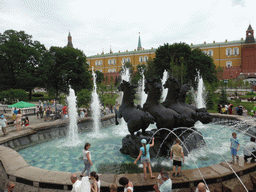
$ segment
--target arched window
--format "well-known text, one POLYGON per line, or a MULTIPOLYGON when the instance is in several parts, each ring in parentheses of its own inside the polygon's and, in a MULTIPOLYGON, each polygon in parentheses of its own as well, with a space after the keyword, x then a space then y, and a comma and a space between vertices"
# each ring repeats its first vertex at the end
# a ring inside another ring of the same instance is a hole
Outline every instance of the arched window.
POLYGON ((148 58, 146 55, 144 58, 144 62, 147 62, 148 58))
POLYGON ((205 54, 207 53, 205 50, 201 51, 205 54))
POLYGON ((98 61, 96 59, 95 64, 95 66, 98 66, 98 61))
POLYGON ((208 56, 213 56, 213 50, 208 50, 208 56))
POLYGON ((141 57, 143 56, 139 57, 139 62, 142 63, 143 61, 143 57, 141 57))
POLYGON ((229 67, 227 68, 232 67, 232 61, 227 61, 226 63, 226 67, 229 67))
POLYGON ((111 59, 108 60, 108 65, 111 65, 111 59))
POLYGON ((112 68, 112 72, 116 72, 116 71, 115 67, 113 70, 112 68))
POLYGON ((108 69, 108 72, 111 73, 113 71, 110 69, 108 69))
POLYGON ((227 48, 226 51, 226 56, 230 56, 232 52, 232 49, 231 48, 227 48))
POLYGON ((102 69, 99 69, 100 72, 102 72, 102 69))
POLYGON ((90 66, 90 61, 85 62, 90 66))
POLYGON ((127 62, 129 62, 130 64, 131 61, 129 57, 127 58, 127 62))
POLYGON ((100 60, 99 63, 100 67, 102 64, 102 60, 100 60))
POLYGON ((114 66, 116 64, 116 60, 114 58, 112 63, 113 63, 114 66))
POLYGON ((122 60, 122 64, 125 64, 126 60, 124 57, 122 60))
POLYGON ((238 55, 239 53, 239 48, 234 48, 233 51, 233 55, 238 55))

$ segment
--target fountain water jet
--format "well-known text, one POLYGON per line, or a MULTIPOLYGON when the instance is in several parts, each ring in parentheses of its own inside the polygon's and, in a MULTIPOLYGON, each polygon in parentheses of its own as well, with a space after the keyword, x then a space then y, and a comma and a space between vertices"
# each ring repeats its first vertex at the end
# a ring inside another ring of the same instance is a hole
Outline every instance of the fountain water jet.
POLYGON ((94 71, 94 69, 92 69, 93 81, 93 86, 94 84, 93 91, 91 97, 92 98, 91 107, 92 114, 93 120, 93 124, 94 130, 96 134, 99 134, 100 124, 100 102, 99 97, 97 93, 96 75, 94 71))
POLYGON ((69 95, 67 96, 68 108, 69 127, 69 139, 67 140, 71 141, 70 145, 77 145, 79 143, 78 134, 78 129, 77 125, 78 115, 77 111, 76 100, 75 92, 70 85, 69 91, 69 95))
POLYGON ((145 81, 144 70, 141 75, 142 75, 142 79, 140 81, 140 87, 139 85, 140 89, 140 105, 142 108, 145 102, 146 102, 147 96, 147 95, 144 90, 145 88, 145 81))
POLYGON ((165 69, 163 75, 161 82, 162 82, 162 89, 163 91, 162 92, 161 101, 165 101, 168 91, 168 89, 163 87, 163 86, 168 78, 168 73, 165 69))

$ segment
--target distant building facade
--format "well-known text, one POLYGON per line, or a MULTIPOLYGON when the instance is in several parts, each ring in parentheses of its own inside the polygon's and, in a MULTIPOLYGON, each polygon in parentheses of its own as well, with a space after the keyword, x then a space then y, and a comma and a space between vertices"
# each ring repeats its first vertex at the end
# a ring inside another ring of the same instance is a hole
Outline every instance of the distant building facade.
MULTIPOLYGON (((223 68, 223 74, 221 79, 233 79, 238 77, 242 73, 256 74, 256 46, 254 38, 254 31, 250 24, 246 32, 246 39, 241 38, 240 40, 219 42, 208 43, 204 42, 204 44, 190 45, 192 49, 199 48, 206 54, 212 57, 217 68, 219 66, 223 68)), ((98 70, 110 76, 118 76, 123 64, 127 62, 130 62, 136 71, 139 64, 147 64, 147 60, 150 58, 154 59, 156 49, 152 48, 150 49, 146 49, 142 48, 141 43, 140 35, 139 34, 138 47, 133 51, 129 51, 113 53, 111 49, 109 53, 103 53, 87 57, 87 62, 89 65, 89 69, 98 70)))

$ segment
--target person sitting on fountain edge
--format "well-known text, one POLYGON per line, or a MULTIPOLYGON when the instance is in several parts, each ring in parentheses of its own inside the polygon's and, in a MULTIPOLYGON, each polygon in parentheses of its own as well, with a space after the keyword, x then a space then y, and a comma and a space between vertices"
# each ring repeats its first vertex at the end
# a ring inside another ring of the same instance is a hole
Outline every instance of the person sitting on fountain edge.
POLYGON ((255 162, 256 152, 256 148, 255 137, 251 137, 250 141, 252 142, 247 143, 245 147, 244 148, 244 161, 247 162, 247 159, 251 157, 252 157, 251 162, 251 163, 255 162))
POLYGON ((234 131, 232 134, 232 138, 230 139, 231 143, 230 147, 232 156, 232 160, 231 163, 234 163, 234 157, 235 155, 237 159, 237 163, 238 163, 239 157, 237 154, 237 150, 238 152, 240 145, 238 137, 237 139, 237 135, 234 131))
POLYGON ((172 192, 172 182, 170 178, 169 179, 169 175, 168 172, 164 171, 162 173, 162 177, 163 181, 164 181, 162 185, 158 188, 158 186, 156 185, 152 188, 154 188, 156 192, 172 192))
POLYGON ((185 159, 182 146, 180 146, 180 142, 181 142, 177 137, 175 141, 175 142, 175 146, 174 144, 171 149, 170 154, 171 160, 173 157, 173 174, 171 175, 175 176, 176 168, 178 165, 177 176, 180 177, 182 176, 180 172, 181 168, 181 158, 183 158, 183 164, 185 159))
POLYGON ((121 177, 119 180, 119 184, 123 186, 124 186, 124 192, 133 192, 133 185, 131 181, 130 181, 125 177, 121 177))
POLYGON ((153 147, 154 145, 154 138, 153 136, 152 142, 153 143, 149 145, 149 144, 146 145, 147 142, 146 139, 142 139, 141 141, 142 147, 140 148, 140 152, 137 158, 134 162, 135 165, 141 156, 141 163, 143 164, 144 178, 146 181, 147 177, 147 166, 152 180, 153 179, 155 178, 153 174, 152 175, 152 171, 150 163, 150 155, 149 151, 150 147, 153 147))

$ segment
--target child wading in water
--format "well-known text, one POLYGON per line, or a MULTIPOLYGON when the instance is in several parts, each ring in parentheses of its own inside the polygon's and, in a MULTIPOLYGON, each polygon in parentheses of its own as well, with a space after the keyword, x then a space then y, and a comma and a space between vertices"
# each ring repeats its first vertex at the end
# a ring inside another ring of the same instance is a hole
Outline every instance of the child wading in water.
POLYGON ((154 145, 154 139, 153 137, 152 144, 145 144, 147 143, 146 139, 142 139, 141 141, 142 147, 140 148, 140 152, 137 158, 134 162, 135 165, 140 158, 141 156, 141 163, 143 164, 144 178, 146 181, 147 177, 147 166, 152 180, 153 179, 155 178, 152 173, 150 162, 150 155, 149 151, 150 147, 153 147, 154 145))
POLYGON ((184 162, 184 155, 182 146, 180 146, 180 140, 177 138, 175 142, 175 145, 172 146, 170 154, 171 160, 173 157, 173 174, 171 175, 175 176, 176 167, 178 166, 177 175, 179 177, 181 177, 182 176, 180 172, 181 168, 181 158, 183 158, 183 164, 184 162))
POLYGON ((237 151, 238 151, 240 146, 239 139, 237 139, 237 135, 234 131, 232 134, 232 138, 230 139, 231 143, 230 150, 231 148, 232 159, 231 163, 234 163, 234 156, 236 156, 237 160, 237 164, 239 160, 239 156, 237 155, 237 151))
POLYGON ((89 149, 91 145, 90 143, 86 143, 83 150, 83 158, 85 167, 82 172, 80 176, 83 177, 83 173, 87 170, 87 176, 89 176, 90 172, 90 168, 92 164, 91 159, 91 155, 89 149))

